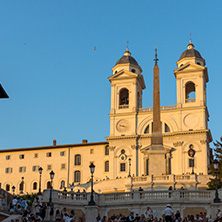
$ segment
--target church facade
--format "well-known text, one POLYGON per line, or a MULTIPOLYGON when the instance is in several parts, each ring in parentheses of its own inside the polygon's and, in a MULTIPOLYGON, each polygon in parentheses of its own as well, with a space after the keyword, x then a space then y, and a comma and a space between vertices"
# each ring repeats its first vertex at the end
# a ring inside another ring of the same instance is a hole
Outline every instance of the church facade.
POLYGON ((0 170, 2 187, 12 193, 12 186, 16 186, 15 193, 23 192, 36 193, 39 188, 39 179, 38 168, 42 166, 42 189, 50 188, 49 173, 52 169, 55 173, 54 188, 59 190, 74 184, 74 189, 88 189, 90 177, 89 165, 92 161, 96 167, 95 174, 95 191, 100 192, 123 191, 141 186, 145 189, 162 189, 172 185, 176 188, 183 186, 187 188, 205 188, 209 178, 208 168, 212 155, 209 144, 212 140, 211 132, 208 128, 209 115, 206 98, 206 87, 209 80, 206 64, 200 53, 195 49, 191 41, 177 62, 177 68, 174 72, 177 86, 177 104, 169 106, 160 107, 160 125, 163 150, 162 159, 158 159, 159 151, 151 152, 150 145, 154 129, 153 114, 153 107, 147 108, 142 108, 143 91, 146 87, 142 73, 142 69, 132 56, 128 49, 112 69, 112 74, 109 78, 111 86, 110 135, 106 138, 107 142, 89 143, 84 139, 82 144, 57 145, 55 140, 53 146, 0 150, 0 159, 1 163, 0 170))

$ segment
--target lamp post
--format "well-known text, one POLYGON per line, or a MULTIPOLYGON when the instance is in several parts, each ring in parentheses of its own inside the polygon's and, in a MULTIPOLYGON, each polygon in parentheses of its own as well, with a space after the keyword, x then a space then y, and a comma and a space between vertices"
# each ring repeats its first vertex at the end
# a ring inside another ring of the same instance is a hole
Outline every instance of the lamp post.
POLYGON ((129 158, 129 173, 128 177, 131 177, 131 158, 129 158))
POLYGON ((213 162, 213 166, 215 171, 215 196, 214 203, 220 203, 221 201, 219 198, 217 186, 217 173, 219 165, 219 163, 217 159, 216 158, 213 162))
POLYGON ((12 186, 13 195, 15 195, 15 186, 12 186))
POLYGON ((52 206, 52 187, 53 189, 52 184, 54 177, 55 173, 52 171, 50 173, 51 184, 50 188, 50 192, 49 203, 48 202, 49 206, 53 207, 52 206))
POLYGON ((41 190, 41 176, 43 168, 41 167, 39 167, 39 172, 40 176, 39 181, 39 190, 38 195, 42 195, 41 190))
POLYGON ((24 186, 24 177, 20 178, 22 179, 21 185, 20 189, 21 188, 20 194, 23 194, 24 186))
POLYGON ((96 204, 95 203, 93 195, 93 175, 95 170, 95 166, 92 162, 89 167, 90 168, 91 176, 91 195, 90 200, 88 204, 88 205, 92 206, 96 204))

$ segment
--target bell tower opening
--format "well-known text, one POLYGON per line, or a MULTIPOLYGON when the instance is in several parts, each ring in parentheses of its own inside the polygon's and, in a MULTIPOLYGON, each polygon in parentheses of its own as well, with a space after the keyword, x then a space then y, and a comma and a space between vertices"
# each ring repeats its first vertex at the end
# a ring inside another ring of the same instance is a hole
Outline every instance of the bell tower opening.
POLYGON ((196 100, 195 84, 194 83, 190 81, 191 82, 186 83, 185 88, 185 94, 186 96, 185 101, 186 103, 195 102, 196 100))
POLYGON ((129 106, 129 93, 128 89, 124 88, 120 90, 119 97, 119 108, 121 109, 130 107, 129 106))

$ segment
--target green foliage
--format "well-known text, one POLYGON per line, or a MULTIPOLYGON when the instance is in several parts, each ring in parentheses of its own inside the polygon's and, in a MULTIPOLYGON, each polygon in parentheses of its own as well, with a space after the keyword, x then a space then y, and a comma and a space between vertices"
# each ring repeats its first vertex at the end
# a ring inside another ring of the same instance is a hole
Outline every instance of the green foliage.
MULTIPOLYGON (((222 138, 221 136, 220 141, 218 141, 214 142, 215 150, 214 148, 214 153, 215 157, 219 162, 219 167, 217 173, 217 181, 218 189, 222 187, 222 138)), ((215 176, 212 180, 211 178, 210 181, 207 185, 208 185, 209 189, 215 189, 215 176)), ((209 166, 209 173, 213 175, 215 175, 215 171, 213 165, 213 160, 210 161, 212 162, 209 166)))

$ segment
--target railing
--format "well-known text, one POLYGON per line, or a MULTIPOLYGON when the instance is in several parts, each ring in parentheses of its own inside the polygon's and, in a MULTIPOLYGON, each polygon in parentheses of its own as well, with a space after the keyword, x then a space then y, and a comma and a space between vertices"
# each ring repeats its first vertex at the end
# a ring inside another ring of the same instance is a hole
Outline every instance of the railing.
POLYGON ((185 102, 188 103, 196 102, 196 99, 194 98, 189 98, 191 99, 186 99, 185 102))
POLYGON ((58 197, 59 199, 63 199, 78 200, 87 200, 87 193, 80 193, 70 192, 58 191, 58 197))
MULTIPOLYGON (((171 105, 169 106, 162 106, 161 105, 160 110, 166 110, 177 109, 177 105, 171 105)), ((148 112, 153 111, 153 107, 149 107, 147 108, 139 108, 139 111, 144 112, 148 112)))

